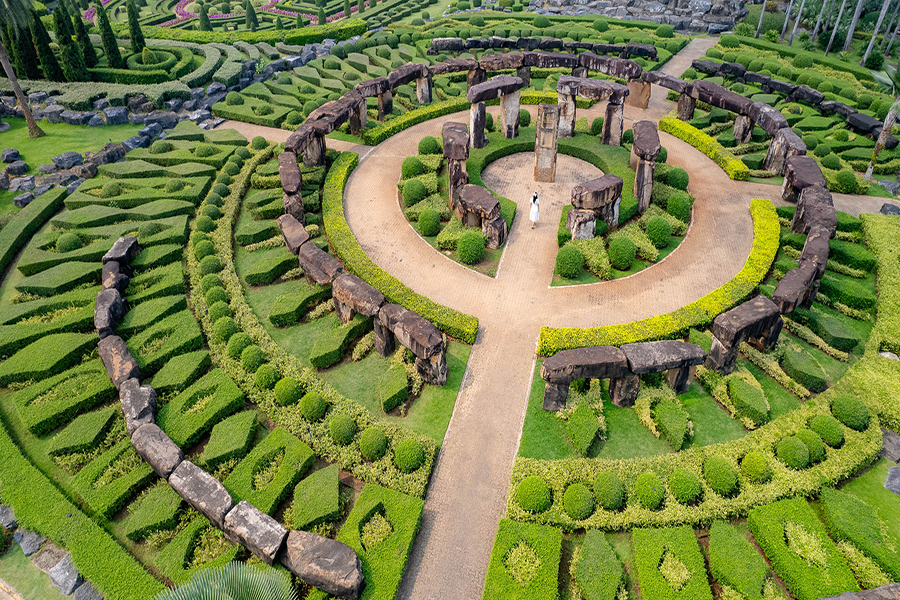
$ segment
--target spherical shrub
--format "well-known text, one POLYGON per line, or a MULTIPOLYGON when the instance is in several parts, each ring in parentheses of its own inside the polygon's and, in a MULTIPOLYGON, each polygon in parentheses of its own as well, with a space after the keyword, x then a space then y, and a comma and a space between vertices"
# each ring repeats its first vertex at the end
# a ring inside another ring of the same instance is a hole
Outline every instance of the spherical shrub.
MULTIPOLYGON (((671 25, 660 25, 656 30, 656 36, 662 38, 670 38, 674 37, 674 27, 671 25)), ((723 37, 721 41, 724 43, 725 38, 723 37)))
POLYGON ((814 152, 813 150, 814 155, 820 158, 828 155, 832 152, 831 148, 828 144, 824 143, 820 143, 816 145, 814 152))
MULTIPOLYGON (((550 23, 549 18, 544 15, 539 15, 534 17, 533 24, 534 28, 544 28, 549 27, 550 23)), ((597 28, 596 21, 594 27, 597 28)))
POLYGON ((241 355, 244 349, 253 344, 252 340, 248 334, 243 332, 238 332, 231 336, 227 345, 227 352, 231 358, 238 359, 241 355))
POLYGON ((411 207, 418 203, 426 197, 427 191, 423 183, 417 179, 410 179, 403 183, 402 193, 404 203, 407 207, 411 207))
POLYGON ((434 155, 441 154, 442 151, 440 142, 434 136, 426 136, 419 141, 418 148, 418 153, 421 155, 434 155))
POLYGON ((670 186, 683 191, 687 190, 689 182, 689 175, 683 168, 677 167, 673 167, 669 172, 666 179, 666 183, 670 186))
POLYGON ((440 215, 435 209, 425 209, 419 216, 419 228, 422 235, 428 237, 436 235, 440 229, 440 215))
POLYGON ((542 513, 549 509, 552 503, 552 495, 549 487, 544 479, 536 475, 532 475, 524 478, 518 485, 516 489, 516 499, 519 505, 522 509, 532 513, 542 513))
POLYGON ((793 66, 798 68, 805 69, 812 66, 813 62, 812 56, 808 54, 799 54, 794 57, 793 61, 793 66))
POLYGON ((387 449, 388 440, 383 430, 377 426, 371 426, 361 433, 359 442, 360 452, 364 459, 370 461, 374 461, 383 457, 387 449))
POLYGON ((217 151, 215 147, 209 144, 199 144, 194 148, 193 152, 195 156, 203 158, 211 157, 217 153, 217 151))
POLYGON ((263 390, 268 390, 273 388, 276 384, 278 380, 278 372, 276 367, 270 363, 266 363, 259 366, 255 373, 255 383, 257 387, 263 390))
POLYGON ((848 194, 854 194, 857 190, 857 182, 855 174, 852 171, 847 170, 841 171, 837 174, 836 179, 838 189, 835 191, 848 194))
POLYGON ((873 96, 869 94, 863 94, 858 97, 857 103, 857 107, 864 110, 869 108, 874 100, 873 96))
POLYGON ((408 179, 415 177, 424 173, 424 165, 416 156, 410 156, 403 160, 401 170, 403 179, 408 179))
POLYGON ((239 93, 235 91, 231 91, 226 94, 225 100, 227 105, 231 106, 244 105, 244 100, 243 96, 239 93))
POLYGON ((206 204, 219 207, 223 206, 223 200, 218 194, 214 193, 210 193, 205 200, 206 204))
POLYGON ((666 208, 668 213, 686 224, 690 221, 691 209, 691 202, 689 197, 684 194, 673 194, 668 200, 666 208))
POLYGON ((755 451, 751 451, 746 454, 741 462, 741 472, 748 481, 759 484, 768 482, 771 478, 773 473, 767 459, 762 453, 755 451))
POLYGON ((591 134, 595 136, 600 136, 603 130, 604 118, 602 117, 597 117, 592 121, 591 126, 591 134))
MULTIPOLYGON (((223 317, 231 317, 231 311, 229 305, 223 301, 217 301, 209 306, 208 313, 211 322, 215 323, 223 317)), ((213 288, 217 290, 222 288, 213 288)))
POLYGON ((202 277, 200 285, 201 289, 204 293, 207 292, 214 287, 222 287, 222 283, 220 277, 215 274, 209 274, 203 277, 202 277))
POLYGON ((348 415, 340 414, 333 417, 329 425, 329 431, 332 441, 339 446, 346 446, 350 444, 356 436, 357 430, 357 425, 353 418, 348 415))
POLYGON ((237 163, 233 162, 228 162, 223 168, 223 174, 221 175, 226 175, 230 177, 236 176, 240 172, 241 168, 237 163))
POLYGON ((809 453, 809 460, 810 464, 815 464, 825 459, 826 455, 825 446, 820 436, 810 429, 802 429, 797 432, 796 437, 802 441, 806 446, 809 453))
POLYGON ((519 114, 519 125, 522 127, 529 127, 531 120, 531 115, 529 111, 525 109, 520 109, 519 114))
POLYGON ((166 184, 164 189, 168 193, 173 193, 181 191, 187 185, 182 181, 178 179, 170 179, 166 184))
POLYGON ((645 230, 647 235, 656 248, 664 248, 668 245, 672 230, 671 224, 664 217, 652 217, 647 223, 645 230))
POLYGON ((260 150, 266 147, 268 144, 267 140, 261 136, 256 136, 251 140, 250 147, 254 150, 260 150))
POLYGON ((665 147, 661 147, 659 152, 655 161, 657 163, 666 163, 667 159, 667 150, 665 147))
POLYGON ((633 129, 628 129, 623 132, 622 139, 622 144, 629 144, 633 143, 634 139, 633 129))
POLYGON ((211 306, 218 302, 228 302, 228 297, 223 287, 216 287, 210 288, 204 296, 208 305, 211 306))
POLYGON ((825 93, 833 93, 833 86, 829 81, 824 81, 818 85, 818 91, 825 93))
POLYGON ((299 382, 295 379, 291 377, 284 377, 274 386, 274 394, 276 403, 282 406, 292 405, 298 402, 303 394, 302 388, 299 382))
POLYGON ((822 158, 821 162, 822 166, 828 169, 835 170, 841 170, 841 162, 839 158, 836 154, 830 154, 822 158))
POLYGON ((703 470, 704 477, 712 490, 723 497, 729 497, 735 493, 738 487, 738 475, 736 470, 727 459, 721 456, 715 455, 707 458, 704 463, 703 470))
POLYGON ((831 415, 820 414, 811 418, 809 422, 809 428, 820 436, 823 442, 829 446, 834 448, 838 448, 842 446, 844 442, 844 433, 839 421, 831 415))
POLYGON ((845 142, 849 140, 849 132, 845 129, 840 129, 835 131, 832 137, 837 141, 845 142))
POLYGON ((250 158, 252 155, 248 149, 244 147, 240 147, 235 150, 234 154, 239 157, 245 160, 250 158))
POLYGON ((738 38, 732 35, 723 35, 720 39, 720 45, 726 48, 738 48, 740 44, 738 38))
POLYGON ((693 473, 681 467, 676 467, 668 477, 668 485, 670 490, 677 501, 682 504, 690 504, 696 501, 699 497, 702 491, 700 479, 693 473))
POLYGON ((585 519, 591 516, 594 511, 594 497, 588 487, 582 483, 575 483, 567 487, 563 497, 563 506, 565 511, 569 517, 576 521, 585 519))
POLYGON ((635 482, 635 494, 643 507, 652 510, 657 510, 662 504, 665 494, 665 489, 663 483, 656 474, 648 471, 638 476, 635 482))
POLYGON ((580 250, 575 245, 567 244, 560 249, 557 254, 556 261, 555 272, 562 277, 569 279, 573 279, 581 273, 584 265, 584 258, 580 250))
POLYGON ((227 186, 220 183, 216 183, 212 188, 212 192, 222 197, 228 196, 230 192, 227 186))
POLYGON ((412 473, 421 467, 425 461, 425 455, 421 443, 416 440, 410 439, 401 442, 394 447, 394 463, 403 473, 412 473))
POLYGON ((262 104, 257 106, 252 110, 258 115, 264 116, 272 114, 274 111, 270 105, 266 104, 262 104))
POLYGON ((216 179, 216 183, 219 183, 223 185, 227 186, 231 184, 233 180, 232 180, 231 176, 223 172, 218 175, 216 179))
POLYGON ((203 240, 194 245, 194 255, 197 260, 201 260, 204 258, 215 254, 215 248, 212 242, 207 240, 203 240))
POLYGON ((65 253, 80 249, 83 245, 81 238, 77 234, 70 232, 65 232, 56 240, 56 250, 60 253, 65 253))
POLYGON ((227 343, 233 335, 237 333, 240 330, 234 320, 229 315, 224 317, 220 318, 214 323, 213 330, 213 335, 216 340, 220 342, 227 343))
POLYGON ((197 217, 195 224, 197 229, 202 232, 208 233, 213 231, 216 227, 216 223, 212 219, 204 215, 200 215, 202 216, 197 217))
POLYGON ((211 273, 218 273, 224 268, 218 256, 205 256, 200 262, 200 269, 202 274, 205 275, 211 273))
POLYGON ((114 181, 110 181, 103 185, 100 191, 100 198, 111 198, 120 195, 122 192, 122 188, 119 183, 114 181))
POLYGON ((632 241, 624 237, 618 237, 610 241, 608 253, 611 265, 615 268, 621 271, 628 271, 631 267, 634 261, 636 253, 636 246, 632 241))
POLYGON ((201 210, 201 214, 207 216, 213 220, 217 220, 221 218, 222 214, 221 210, 217 207, 213 205, 208 204, 203 206, 201 210))
POLYGON ((870 415, 868 409, 863 401, 857 397, 849 394, 844 393, 837 396, 832 403, 831 408, 832 414, 842 423, 848 427, 857 431, 864 431, 868 428, 870 420, 870 415))
POLYGON ((157 140, 151 145, 150 150, 150 154, 160 154, 168 152, 173 149, 173 145, 169 142, 164 140, 157 140))
POLYGON ((597 475, 593 484, 593 488, 599 505, 606 510, 615 511, 619 510, 623 504, 625 491, 622 483, 618 476, 612 471, 604 471, 597 475))
POLYGON ((787 466, 792 469, 799 470, 806 469, 809 465, 809 450, 802 440, 795 436, 786 436, 780 440, 776 446, 776 456, 787 466))
POLYGON ((485 236, 476 230, 464 232, 460 237, 457 243, 457 251, 460 259, 464 264, 471 265, 478 263, 484 257, 485 249, 485 236))
POLYGON ((325 416, 328 408, 328 404, 324 398, 317 392, 309 392, 302 397, 300 401, 300 409, 301 413, 306 420, 312 423, 317 422, 325 416))
POLYGON ((807 150, 812 151, 818 146, 819 140, 817 136, 810 134, 802 136, 802 140, 807 147, 807 150))
POLYGON ((249 373, 256 373, 257 369, 265 362, 266 358, 264 353, 257 345, 253 344, 244 349, 240 356, 242 368, 249 373))

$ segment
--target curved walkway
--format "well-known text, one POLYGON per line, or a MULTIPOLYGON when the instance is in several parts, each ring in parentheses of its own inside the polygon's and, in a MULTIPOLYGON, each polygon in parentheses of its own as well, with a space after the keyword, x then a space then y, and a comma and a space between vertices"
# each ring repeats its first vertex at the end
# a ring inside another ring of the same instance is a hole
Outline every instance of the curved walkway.
MULTIPOLYGON (((742 268, 752 244, 752 222, 748 209, 752 197, 780 199, 779 186, 731 181, 720 168, 693 147, 665 133, 659 134, 670 164, 686 168, 690 175, 690 191, 696 198, 692 225, 683 243, 662 262, 631 277, 592 285, 549 288, 555 260, 557 224, 576 173, 591 174, 589 164, 560 154, 557 184, 542 187, 541 224, 533 231, 527 218, 529 200, 534 187, 531 158, 512 157, 496 162, 483 173, 485 184, 520 204, 496 279, 489 278, 450 260, 422 240, 404 218, 398 203, 396 185, 404 157, 415 153, 418 140, 425 135, 439 136, 444 121, 469 121, 466 111, 413 126, 373 148, 329 139, 329 147, 360 152, 360 163, 345 188, 345 212, 353 234, 374 262, 414 290, 448 306, 478 316, 481 326, 429 488, 421 529, 414 545, 398 598, 474 600, 481 597, 497 525, 504 512, 509 483, 533 375, 536 344, 541 326, 585 326, 623 323, 675 310, 726 283, 742 268)), ((718 40, 702 37, 694 40, 662 68, 662 72, 677 76, 718 40)), ((657 120, 671 110, 665 90, 654 85, 648 110, 626 107, 626 129, 633 119, 657 120)), ((835 194, 837 208, 853 213, 877 211, 884 199, 835 194)), ((251 137, 259 134, 274 140, 284 140, 290 132, 229 121, 225 124, 251 137)), ((592 119, 602 114, 603 103, 578 114, 592 119)))

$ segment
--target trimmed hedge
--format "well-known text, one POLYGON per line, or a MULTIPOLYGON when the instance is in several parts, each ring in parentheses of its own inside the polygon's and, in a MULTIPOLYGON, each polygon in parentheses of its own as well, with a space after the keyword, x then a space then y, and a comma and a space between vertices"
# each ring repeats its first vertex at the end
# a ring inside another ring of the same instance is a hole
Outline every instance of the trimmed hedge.
POLYGON ((312 473, 298 483, 294 489, 292 509, 292 521, 291 526, 296 529, 306 530, 319 524, 336 520, 341 516, 342 508, 339 490, 339 480, 340 470, 338 465, 333 464, 312 473))
POLYGON ((659 122, 659 129, 681 139, 705 154, 721 167, 732 180, 745 181, 749 178, 750 170, 743 162, 725 149, 718 141, 697 128, 674 117, 663 117, 659 122))
POLYGON ((0 272, 5 272, 15 255, 26 245, 26 241, 45 224, 47 220, 62 208, 66 193, 65 188, 57 187, 36 198, 12 217, 8 223, 0 231, 0 272))
POLYGON ((555 528, 519 523, 505 519, 500 522, 498 531, 491 554, 485 586, 484 599, 509 600, 539 598, 553 598, 557 597, 559 563, 561 558, 562 542, 562 532, 555 528), (527 571, 520 574, 516 567, 521 566, 509 561, 510 553, 521 545, 537 557, 538 565, 535 571, 527 571))
POLYGON ((182 391, 203 375, 212 363, 209 352, 204 349, 176 356, 171 359, 156 372, 151 381, 155 390, 161 395, 182 391))
POLYGON ((632 541, 634 548, 634 560, 640 586, 642 597, 664 600, 676 599, 693 600, 712 600, 713 596, 708 582, 703 555, 693 531, 690 527, 683 526, 675 528, 651 529, 635 529, 632 533, 632 541), (686 581, 677 582, 667 579, 666 562, 677 560, 685 571, 686 581))
POLYGON ((217 423, 213 428, 209 440, 200 456, 200 463, 210 470, 214 470, 219 464, 236 458, 240 459, 246 455, 253 440, 258 421, 256 412, 248 410, 237 413, 217 423))
POLYGON ((328 368, 341 360, 351 341, 361 336, 372 327, 372 318, 357 313, 348 324, 340 324, 335 328, 327 330, 318 336, 310 352, 310 364, 319 369, 328 368))
POLYGON ((129 349, 140 367, 142 373, 146 376, 155 372, 160 368, 174 355, 197 350, 202 347, 203 341, 201 331, 191 311, 184 310, 157 322, 148 328, 132 336, 126 340, 129 349))
POLYGON ((92 333, 59 333, 45 336, 23 348, 0 364, 0 386, 8 387, 12 383, 24 382, 32 380, 38 381, 49 376, 55 375, 80 362, 83 356, 93 351, 98 341, 97 335, 92 333))
POLYGON ((216 368, 160 408, 156 419, 157 423, 177 445, 188 448, 192 446, 217 423, 238 410, 243 406, 244 397, 240 390, 223 370, 216 368))
POLYGON ((409 392, 408 377, 404 366, 398 364, 390 367, 380 378, 378 384, 378 396, 381 402, 382 409, 386 414, 407 400, 409 392))
POLYGON ((95 514, 103 518, 109 519, 127 502, 138 489, 153 479, 155 475, 150 465, 139 458, 132 446, 130 440, 126 438, 93 460, 81 469, 72 482, 73 487, 95 514), (108 469, 113 469, 117 463, 124 462, 129 463, 133 461, 137 464, 120 476, 100 484, 108 469))
POLYGON ((578 452, 582 456, 587 456, 588 452, 601 428, 599 421, 588 404, 582 403, 570 414, 567 423, 567 430, 568 436, 578 452))
POLYGON ((900 579, 900 553, 890 548, 890 541, 896 546, 896 539, 885 539, 883 524, 872 507, 853 495, 830 488, 824 488, 821 495, 821 507, 827 531, 834 540, 849 542, 874 562, 895 581, 900 579))
POLYGON ((618 597, 619 591, 626 583, 626 575, 624 566, 621 560, 602 532, 594 529, 587 531, 580 551, 580 555, 574 570, 574 579, 581 596, 589 600, 614 600, 618 597))
POLYGON ((87 451, 96 448, 108 431, 116 414, 116 408, 112 406, 90 413, 84 414, 76 418, 51 439, 48 450, 48 454, 55 455, 87 451))
POLYGON ((182 504, 182 498, 163 480, 159 485, 153 486, 138 500, 132 505, 130 514, 124 522, 125 528, 124 533, 127 538, 133 541, 144 539, 154 532, 176 528, 177 522, 177 516, 182 504))
POLYGON ((720 586, 726 585, 747 599, 762 600, 764 587, 769 573, 765 560, 740 531, 733 525, 720 521, 715 521, 710 528, 709 539, 709 561, 711 573, 720 586))

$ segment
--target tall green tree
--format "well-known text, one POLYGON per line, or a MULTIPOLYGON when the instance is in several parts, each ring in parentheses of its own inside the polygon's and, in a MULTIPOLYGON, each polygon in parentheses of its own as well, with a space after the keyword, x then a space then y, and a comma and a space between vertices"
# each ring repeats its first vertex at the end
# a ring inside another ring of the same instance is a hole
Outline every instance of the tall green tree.
POLYGON ((86 65, 80 48, 73 40, 73 34, 69 34, 66 30, 66 26, 72 29, 72 22, 65 7, 65 2, 60 2, 53 14, 57 35, 57 44, 59 48, 60 64, 67 81, 72 82, 85 81, 89 79, 86 65))
POLYGON ((306 24, 304 19, 302 15, 298 13, 296 17, 296 27, 299 28, 305 27, 306 24))
POLYGON ((54 21, 56 26, 55 34, 58 40, 61 36, 66 36, 66 39, 72 39, 75 33, 72 23, 71 17, 64 1, 60 0, 57 7, 53 12, 54 21))
POLYGON ((282 30, 284 29, 283 22, 280 16, 277 16, 275 22, 275 30, 282 30))
POLYGON ((258 19, 253 6, 248 0, 245 7, 245 23, 248 29, 252 31, 256 30, 259 24, 258 19))
POLYGON ((15 66, 17 74, 24 79, 32 80, 41 79, 42 75, 34 45, 29 31, 21 32, 17 34, 13 34, 11 28, 4 28, 7 32, 7 38, 3 44, 8 44, 7 40, 11 41, 15 47, 14 51, 15 57, 15 66))
POLYGON ((363 14, 365 10, 365 4, 364 0, 358 0, 357 9, 358 7, 358 14, 363 14))
POLYGON ((200 11, 199 22, 201 32, 202 31, 212 31, 212 29, 208 14, 210 8, 206 5, 203 5, 200 11))
POLYGON ((73 11, 74 15, 73 19, 74 23, 75 38, 83 56, 85 64, 89 68, 95 67, 99 60, 95 49, 88 34, 87 28, 84 23, 80 8, 77 8, 73 11))
POLYGON ((129 30, 132 51, 136 53, 142 52, 146 44, 139 20, 139 12, 136 5, 133 0, 126 0, 126 9, 128 18, 129 30))
POLYGON ((61 82, 65 81, 65 77, 57 59, 50 46, 50 39, 45 27, 39 17, 35 14, 31 24, 31 33, 43 74, 48 81, 61 82))
POLYGON ((326 17, 325 13, 324 8, 320 7, 318 10, 318 25, 325 25, 326 23, 326 17))
POLYGON ((351 15, 351 7, 350 0, 344 0, 343 4, 344 16, 345 18, 349 18, 351 15))
MULTIPOLYGON (((33 4, 32 0, 0 0, 0 24, 5 29, 9 29, 14 37, 19 36, 27 37, 28 27, 34 19, 33 4)), ((25 117, 30 138, 37 138, 46 135, 37 124, 33 117, 26 97, 20 86, 14 69, 10 62, 5 43, 0 39, 0 63, 9 81, 18 103, 25 117)))
POLYGON ((99 0, 97 0, 94 5, 96 11, 98 28, 100 32, 101 40, 105 55, 110 67, 117 69, 125 68, 126 64, 122 56, 114 33, 112 29, 106 12, 99 0))

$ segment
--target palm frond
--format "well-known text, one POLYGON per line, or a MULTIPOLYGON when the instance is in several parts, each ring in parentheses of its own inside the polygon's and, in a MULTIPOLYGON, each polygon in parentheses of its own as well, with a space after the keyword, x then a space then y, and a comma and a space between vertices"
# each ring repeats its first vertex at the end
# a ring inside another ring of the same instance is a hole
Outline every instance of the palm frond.
POLYGON ((34 7, 32 0, 0 0, 0 24, 11 27, 15 33, 27 29, 32 23, 34 7))
POLYGON ((153 600, 299 600, 288 576, 272 568, 253 566, 238 562, 233 562, 220 567, 206 569, 195 574, 188 583, 178 588, 162 592, 153 600))

